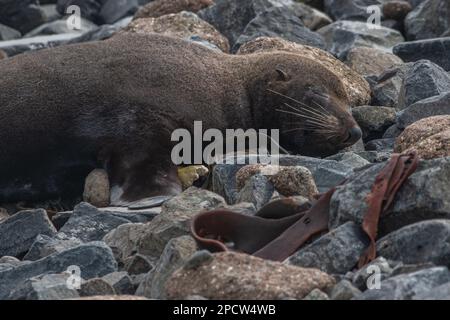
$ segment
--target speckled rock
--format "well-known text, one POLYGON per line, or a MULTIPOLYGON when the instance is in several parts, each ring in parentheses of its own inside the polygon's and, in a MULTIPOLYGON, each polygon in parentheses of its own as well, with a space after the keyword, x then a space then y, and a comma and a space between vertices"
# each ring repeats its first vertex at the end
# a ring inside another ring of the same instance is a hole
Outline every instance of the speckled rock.
POLYGON ((189 39, 192 37, 197 37, 213 44, 219 48, 224 52, 229 52, 230 46, 228 40, 213 27, 213 26, 199 18, 195 13, 183 11, 179 13, 166 15, 156 18, 143 18, 132 21, 122 32, 144 33, 157 33, 169 36, 185 39, 189 39))
POLYGON ((306 296, 301 300, 330 300, 329 296, 324 292, 319 289, 314 289, 306 296))
POLYGON ((345 62, 348 66, 363 76, 375 75, 379 75, 388 69, 394 67, 403 63, 403 61, 397 56, 387 52, 372 48, 364 47, 356 47, 351 49, 348 53, 346 57, 345 62))
POLYGON ((95 169, 88 175, 85 181, 83 196, 83 200, 91 204, 96 207, 105 207, 109 205, 110 199, 110 187, 108 175, 106 171, 102 169, 95 169))
POLYGON ((276 174, 269 176, 269 179, 272 183, 277 191, 281 194, 288 197, 291 196, 297 196, 297 195, 312 199, 315 195, 319 193, 313 177, 311 173, 307 168, 300 166, 281 167, 276 174))
POLYGON ((164 203, 161 212, 157 217, 147 224, 145 229, 142 233, 137 248, 137 252, 147 256, 159 258, 169 240, 181 236, 190 234, 190 222, 191 218, 200 212, 206 210, 211 210, 225 205, 225 201, 221 196, 206 190, 191 187, 179 195, 164 203))
POLYGON ((157 0, 149 3, 139 9, 135 14, 134 19, 145 18, 156 18, 165 15, 169 14, 178 13, 182 11, 196 12, 209 6, 214 3, 213 0, 157 0))
POLYGON ((422 159, 429 159, 441 157, 446 157, 450 156, 450 115, 446 115, 444 116, 436 116, 422 119, 407 127, 400 136, 396 139, 395 150, 397 152, 406 152, 415 150, 422 159))
POLYGON ((347 93, 350 98, 352 106, 355 106, 367 104, 370 99, 370 88, 368 83, 357 73, 325 51, 320 49, 291 42, 280 38, 260 37, 241 46, 237 54, 248 54, 257 52, 281 50, 298 54, 305 57, 310 58, 320 63, 339 77, 344 83, 347 93))
POLYGON ((214 259, 201 265, 194 269, 180 269, 171 276, 166 286, 167 297, 171 299, 178 299, 191 295, 200 295, 209 299, 280 299, 287 298, 302 299, 314 289, 326 289, 334 284, 334 279, 325 273, 315 269, 306 269, 287 265, 262 259, 247 255, 229 252, 214 254, 214 259))
POLYGON ((312 199, 314 195, 318 193, 317 187, 311 173, 307 168, 300 166, 292 166, 280 167, 256 165, 248 165, 239 170, 236 175, 237 184, 238 188, 244 184, 253 176, 257 174, 264 174, 264 170, 269 173, 266 177, 279 193, 288 197, 297 195, 312 199))
POLYGON ((395 123, 396 118, 396 114, 394 109, 389 107, 371 106, 360 106, 352 109, 353 116, 363 132, 363 137, 364 141, 370 141, 370 140, 382 138, 383 134, 389 127, 395 123))

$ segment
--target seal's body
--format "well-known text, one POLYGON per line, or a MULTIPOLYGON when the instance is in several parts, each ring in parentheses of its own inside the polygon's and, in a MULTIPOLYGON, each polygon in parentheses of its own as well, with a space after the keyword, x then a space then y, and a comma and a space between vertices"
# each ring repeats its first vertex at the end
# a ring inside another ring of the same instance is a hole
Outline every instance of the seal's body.
POLYGON ((349 112, 348 100, 341 81, 319 64, 290 53, 275 52, 238 56, 222 54, 196 44, 158 35, 124 34, 105 41, 53 48, 14 57, 0 62, 0 202, 60 197, 81 192, 84 179, 92 168, 103 167, 108 171, 112 188, 112 204, 122 204, 147 197, 179 193, 180 188, 170 156, 172 131, 178 128, 192 129, 195 121, 201 120, 204 128, 281 129, 281 145, 301 154, 317 156, 329 155, 353 143, 359 138, 356 124, 349 112), (318 115, 312 123, 305 119, 318 115), (294 109, 279 109, 288 105, 294 109), (312 112, 300 112, 304 107, 312 112))

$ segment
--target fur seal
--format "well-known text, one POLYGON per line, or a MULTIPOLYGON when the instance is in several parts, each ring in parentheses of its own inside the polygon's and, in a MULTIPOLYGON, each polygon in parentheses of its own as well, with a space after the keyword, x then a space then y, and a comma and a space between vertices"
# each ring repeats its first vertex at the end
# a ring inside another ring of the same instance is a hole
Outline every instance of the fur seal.
POLYGON ((319 63, 290 53, 278 51, 245 55, 230 55, 214 51, 197 44, 160 35, 122 34, 105 41, 71 45, 42 50, 0 61, 0 202, 27 201, 68 197, 82 194, 84 179, 93 168, 105 168, 111 181, 111 205, 124 205, 140 199, 156 196, 177 194, 182 190, 169 155, 174 144, 170 139, 173 130, 179 128, 193 129, 194 121, 203 120, 203 128, 232 129, 280 129, 280 144, 294 153, 313 156, 328 156, 356 142, 361 136, 361 131, 349 111, 349 100, 341 80, 319 63))

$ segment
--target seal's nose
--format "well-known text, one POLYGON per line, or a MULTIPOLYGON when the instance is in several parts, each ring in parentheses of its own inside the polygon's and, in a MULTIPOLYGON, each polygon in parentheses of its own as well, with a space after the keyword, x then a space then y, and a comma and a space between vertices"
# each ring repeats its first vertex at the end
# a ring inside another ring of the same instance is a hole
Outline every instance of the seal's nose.
POLYGON ((348 133, 349 135, 345 143, 353 144, 360 140, 362 136, 362 132, 360 128, 357 126, 355 126, 350 129, 349 129, 348 133))

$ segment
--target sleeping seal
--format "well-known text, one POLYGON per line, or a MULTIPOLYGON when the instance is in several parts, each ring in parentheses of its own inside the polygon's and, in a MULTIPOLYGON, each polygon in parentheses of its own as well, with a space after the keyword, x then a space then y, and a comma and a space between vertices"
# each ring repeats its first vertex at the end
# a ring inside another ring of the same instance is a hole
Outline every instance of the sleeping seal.
POLYGON ((170 159, 172 146, 171 133, 180 127, 192 130, 195 119, 203 121, 203 128, 232 129, 280 129, 280 145, 294 153, 312 156, 327 156, 355 143, 361 136, 361 131, 349 111, 349 101, 341 80, 319 63, 287 52, 273 52, 244 55, 229 55, 216 52, 197 44, 159 35, 122 34, 105 41, 71 45, 37 51, 0 61, 0 202, 31 201, 81 195, 85 176, 94 168, 106 168, 112 189, 111 198, 112 205, 125 205, 136 200, 161 195, 174 195, 181 191, 175 168, 170 159))

